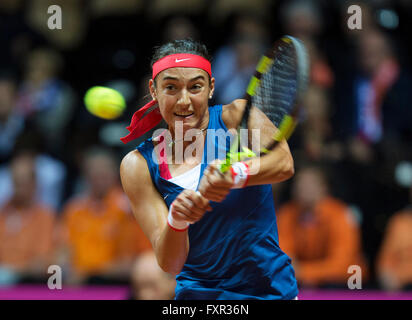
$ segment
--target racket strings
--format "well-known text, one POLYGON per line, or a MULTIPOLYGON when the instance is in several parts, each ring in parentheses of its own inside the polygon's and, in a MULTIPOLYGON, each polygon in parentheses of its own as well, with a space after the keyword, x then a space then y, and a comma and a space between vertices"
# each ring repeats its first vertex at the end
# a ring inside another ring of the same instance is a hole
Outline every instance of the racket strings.
POLYGON ((297 90, 297 79, 296 54, 293 46, 281 46, 278 50, 272 65, 266 73, 262 74, 261 83, 254 97, 252 97, 252 104, 264 112, 269 119, 278 127, 285 115, 290 114, 291 110, 293 109, 297 90))

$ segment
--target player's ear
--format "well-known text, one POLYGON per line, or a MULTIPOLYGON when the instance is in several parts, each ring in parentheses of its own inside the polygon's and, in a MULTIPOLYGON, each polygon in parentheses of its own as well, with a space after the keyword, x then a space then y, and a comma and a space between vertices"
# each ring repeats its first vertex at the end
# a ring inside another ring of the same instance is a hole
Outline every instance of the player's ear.
POLYGON ((209 99, 211 99, 213 96, 214 91, 215 87, 215 79, 213 76, 210 81, 209 99))
POLYGON ((157 100, 157 96, 155 83, 154 80, 150 79, 149 82, 149 87, 150 93, 151 95, 153 100, 157 100))

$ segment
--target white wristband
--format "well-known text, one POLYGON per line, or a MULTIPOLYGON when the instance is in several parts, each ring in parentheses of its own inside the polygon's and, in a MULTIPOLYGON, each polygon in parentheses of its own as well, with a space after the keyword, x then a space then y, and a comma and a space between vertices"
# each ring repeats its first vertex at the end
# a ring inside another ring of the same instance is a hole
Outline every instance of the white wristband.
POLYGON ((246 186, 249 176, 249 168, 245 162, 235 162, 231 167, 231 172, 233 180, 233 184, 232 189, 236 189, 243 188, 246 186))
POLYGON ((171 213, 172 212, 173 202, 170 206, 168 215, 167 220, 169 227, 176 231, 180 231, 178 232, 184 231, 189 228, 189 223, 185 221, 176 221, 173 217, 171 213))

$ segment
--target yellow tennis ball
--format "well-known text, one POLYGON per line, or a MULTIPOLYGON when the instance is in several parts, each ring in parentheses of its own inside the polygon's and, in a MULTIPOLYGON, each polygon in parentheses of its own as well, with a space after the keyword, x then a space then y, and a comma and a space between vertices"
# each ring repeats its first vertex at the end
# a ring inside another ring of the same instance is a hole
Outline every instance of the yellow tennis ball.
POLYGON ((126 103, 124 98, 120 92, 111 88, 100 86, 94 86, 87 91, 84 97, 84 102, 87 109, 90 113, 98 117, 105 119, 114 119, 118 117, 122 114, 126 107, 126 103))

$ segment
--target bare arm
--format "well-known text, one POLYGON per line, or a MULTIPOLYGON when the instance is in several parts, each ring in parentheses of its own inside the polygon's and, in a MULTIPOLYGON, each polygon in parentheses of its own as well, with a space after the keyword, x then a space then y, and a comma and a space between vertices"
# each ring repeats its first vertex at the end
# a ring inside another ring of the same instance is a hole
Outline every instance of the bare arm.
POLYGON ((134 215, 143 231, 150 241, 155 253, 160 267, 165 271, 172 274, 178 274, 183 266, 186 260, 189 248, 189 243, 187 231, 181 232, 177 232, 168 227, 167 222, 168 209, 164 201, 154 186, 152 182, 145 158, 136 150, 126 155, 121 164, 120 173, 123 188, 130 201, 134 215))
MULTIPOLYGON (((187 258, 189 247, 189 241, 187 229, 183 231, 177 231, 169 226, 167 222, 168 213, 168 209, 163 199, 154 186, 145 160, 139 152, 135 150, 126 155, 122 162, 120 169, 120 174, 123 188, 130 201, 134 215, 143 231, 151 243, 157 258, 159 265, 164 271, 175 275, 180 272, 187 258)), ((183 190, 174 200, 171 215, 175 221, 193 223, 199 221, 207 210, 211 210, 208 200, 192 190, 183 190)))

